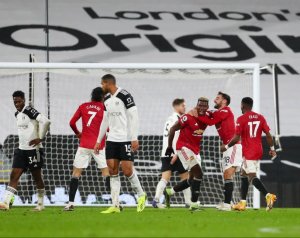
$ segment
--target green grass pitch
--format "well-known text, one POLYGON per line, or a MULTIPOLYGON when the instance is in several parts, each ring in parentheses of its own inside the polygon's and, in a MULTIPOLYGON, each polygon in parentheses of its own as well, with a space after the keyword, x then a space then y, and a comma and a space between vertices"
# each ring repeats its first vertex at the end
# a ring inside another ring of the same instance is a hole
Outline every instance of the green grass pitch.
POLYGON ((190 213, 187 209, 181 208, 175 208, 160 210, 159 209, 147 208, 141 213, 137 213, 134 208, 125 208, 123 212, 119 214, 102 214, 99 212, 105 208, 97 207, 76 207, 76 210, 72 212, 63 212, 61 207, 48 207, 42 212, 32 212, 30 207, 15 207, 8 211, 0 212, 0 237, 300 237, 300 209, 283 209, 275 208, 271 212, 267 212, 263 209, 259 210, 248 210, 245 212, 220 212, 212 208, 208 208, 198 212, 190 213))

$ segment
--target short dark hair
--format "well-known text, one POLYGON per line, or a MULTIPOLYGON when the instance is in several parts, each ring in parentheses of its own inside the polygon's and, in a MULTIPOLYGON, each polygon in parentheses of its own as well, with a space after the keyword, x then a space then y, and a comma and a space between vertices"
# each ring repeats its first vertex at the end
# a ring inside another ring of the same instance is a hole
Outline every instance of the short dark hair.
POLYGON ((173 100, 172 104, 173 108, 175 106, 177 106, 185 102, 186 101, 182 98, 177 98, 173 100))
POLYGON ((246 105, 247 106, 252 109, 253 105, 253 99, 249 97, 244 97, 242 100, 242 104, 246 105))
POLYGON ((13 91, 12 97, 22 97, 20 98, 25 99, 25 93, 23 91, 19 90, 18 90, 14 92, 13 91))
POLYGON ((218 95, 221 95, 227 102, 227 107, 229 105, 231 101, 231 97, 227 94, 220 91, 219 90, 218 95))
POLYGON ((116 83, 116 78, 111 74, 104 74, 106 75, 102 76, 102 80, 114 82, 112 83, 116 83))
POLYGON ((101 102, 103 99, 103 91, 101 87, 97 87, 93 89, 91 95, 91 100, 94 101, 101 102))

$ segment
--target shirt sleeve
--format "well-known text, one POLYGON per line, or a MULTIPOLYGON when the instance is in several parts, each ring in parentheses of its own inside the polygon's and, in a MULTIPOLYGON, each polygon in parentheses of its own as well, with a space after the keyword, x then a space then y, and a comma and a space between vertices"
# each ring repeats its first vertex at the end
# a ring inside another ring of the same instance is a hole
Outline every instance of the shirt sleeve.
POLYGON ((44 115, 39 113, 37 117, 36 118, 36 119, 39 123, 39 137, 40 139, 44 139, 45 136, 48 130, 49 130, 50 124, 51 123, 49 119, 45 116, 44 115))
POLYGON ((221 110, 219 111, 217 111, 211 114, 211 116, 206 115, 204 116, 200 116, 199 115, 198 120, 210 126, 214 125, 220 122, 226 118, 229 114, 230 113, 221 110))
POLYGON ((69 123, 69 124, 73 131, 76 135, 79 134, 79 131, 76 125, 76 123, 81 117, 81 113, 80 106, 76 111, 72 118, 71 119, 69 123))
POLYGON ((237 135, 241 135, 241 125, 242 127, 241 123, 241 119, 239 117, 236 122, 235 133, 237 135))
POLYGON ((109 121, 108 116, 109 118, 107 111, 105 110, 104 112, 102 121, 100 127, 98 136, 97 141, 97 143, 101 143, 102 139, 103 141, 104 136, 106 133, 108 129, 109 126, 108 119, 109 121))
POLYGON ((36 120, 36 119, 40 113, 35 109, 29 106, 28 106, 24 109, 23 113, 27 115, 30 119, 35 120, 36 120))
POLYGON ((131 141, 134 141, 138 139, 139 120, 138 115, 138 111, 136 106, 132 107, 130 107, 127 111, 128 118, 129 124, 129 129, 131 141))
POLYGON ((270 132, 270 128, 265 118, 263 116, 262 118, 262 129, 265 134, 269 132, 270 132))

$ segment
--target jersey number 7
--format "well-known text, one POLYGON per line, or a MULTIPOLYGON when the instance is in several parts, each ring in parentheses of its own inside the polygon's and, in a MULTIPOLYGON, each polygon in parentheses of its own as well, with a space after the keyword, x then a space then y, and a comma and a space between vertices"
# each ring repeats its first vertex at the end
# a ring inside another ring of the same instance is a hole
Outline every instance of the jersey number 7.
POLYGON ((91 125, 92 121, 96 115, 97 113, 98 112, 88 111, 88 115, 89 113, 91 115, 88 121, 87 126, 88 127, 91 125))
POLYGON ((252 138, 256 137, 258 128, 260 123, 260 121, 254 121, 252 122, 248 122, 250 137, 251 138, 252 138))

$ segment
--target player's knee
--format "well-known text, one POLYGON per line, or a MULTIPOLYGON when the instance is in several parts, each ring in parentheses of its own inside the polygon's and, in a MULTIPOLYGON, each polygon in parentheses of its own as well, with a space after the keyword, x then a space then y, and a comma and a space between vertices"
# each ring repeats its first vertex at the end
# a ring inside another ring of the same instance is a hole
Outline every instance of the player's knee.
POLYGON ((233 172, 230 170, 225 170, 223 175, 225 180, 229 180, 233 179, 233 172))
POLYGON ((124 171, 123 169, 123 173, 126 177, 130 177, 133 173, 132 169, 125 169, 124 171))
POLYGON ((109 175, 114 176, 119 174, 118 168, 109 168, 109 175))

